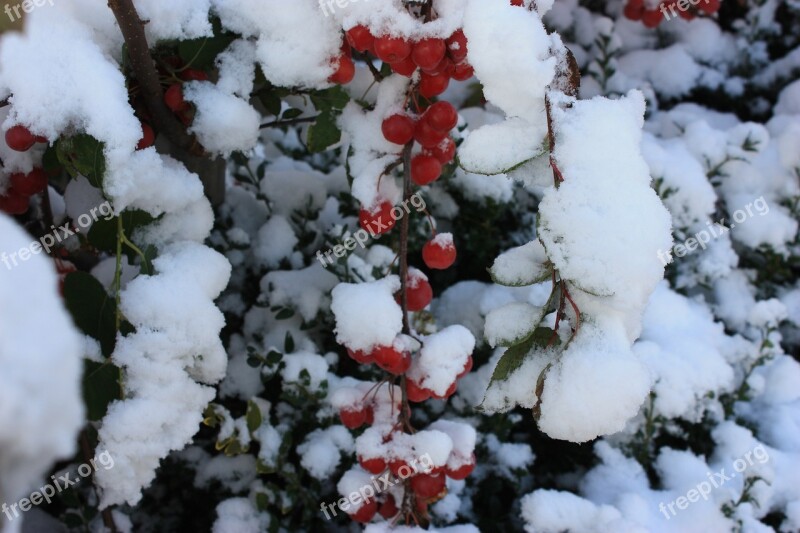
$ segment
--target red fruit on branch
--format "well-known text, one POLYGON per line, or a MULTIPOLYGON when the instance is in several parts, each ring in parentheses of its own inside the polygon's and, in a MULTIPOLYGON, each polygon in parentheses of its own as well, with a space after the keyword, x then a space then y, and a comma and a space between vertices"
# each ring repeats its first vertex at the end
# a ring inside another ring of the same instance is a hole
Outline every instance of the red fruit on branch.
POLYGON ((410 56, 412 51, 412 46, 404 39, 387 36, 383 36, 375 39, 374 46, 376 56, 383 61, 390 64, 402 61, 410 56))
POLYGON ((19 193, 10 188, 5 195, 0 196, 0 211, 12 216, 25 214, 29 207, 29 197, 19 193))
POLYGON ((637 21, 641 20, 645 10, 643 0, 630 0, 625 7, 623 11, 624 16, 630 20, 637 21))
POLYGON ((472 369, 473 367, 473 359, 471 355, 468 358, 463 370, 462 371, 457 377, 457 379, 460 379, 467 375, 472 369))
POLYGON ((416 123, 414 134, 414 139, 425 148, 433 148, 440 144, 447 136, 447 133, 436 130, 429 125, 427 121, 421 120, 416 123))
POLYGON ((704 11, 705 13, 710 15, 719 11, 721 4, 721 0, 705 0, 697 6, 699 10, 704 11))
POLYGON ((403 76, 407 77, 411 77, 416 71, 418 67, 411 58, 410 56, 403 60, 389 64, 392 71, 403 76))
POLYGON ((428 390, 419 386, 417 383, 410 379, 406 379, 406 391, 409 402, 420 403, 426 401, 431 398, 431 392, 428 390))
POLYGON ((430 75, 438 75, 443 74, 450 77, 454 71, 455 65, 451 59, 445 56, 434 69, 424 69, 423 72, 430 75))
POLYGON ((37 142, 36 138, 27 127, 20 125, 15 125, 8 129, 5 134, 5 140, 8 147, 16 151, 24 152, 30 149, 37 142))
POLYGON ((164 98, 164 102, 169 109, 175 113, 181 113, 187 110, 188 106, 184 99, 182 84, 177 83, 172 85, 165 91, 164 98))
POLYGON ((396 220, 392 215, 393 205, 389 201, 384 201, 379 205, 378 209, 373 212, 365 209, 361 210, 359 216, 359 223, 362 228, 374 234, 383 234, 389 232, 396 225, 396 220))
POLYGON ((400 473, 401 469, 405 471, 410 468, 404 460, 399 459, 395 459, 389 462, 388 467, 391 473, 396 477, 400 476, 401 472, 400 473))
POLYGON ((136 149, 140 150, 148 148, 154 145, 155 139, 155 133, 153 129, 148 123, 142 122, 141 125, 143 131, 143 135, 137 145, 136 149))
POLYGON ((447 48, 444 40, 435 38, 428 38, 420 41, 414 44, 411 56, 416 65, 423 69, 433 69, 441 62, 445 55, 447 48))
POLYGON ((328 79, 329 82, 341 85, 345 85, 351 82, 355 75, 355 66, 351 58, 343 54, 335 59, 336 70, 328 79))
POLYGON ((424 186, 429 184, 438 179, 442 173, 442 164, 438 159, 431 155, 419 154, 412 159, 411 164, 411 178, 414 183, 420 186, 424 186))
POLYGON ((449 136, 433 147, 424 149, 422 153, 435 157, 443 165, 449 164, 455 158, 456 150, 456 144, 449 136))
POLYGON ((40 168, 35 168, 29 174, 16 173, 10 175, 10 181, 13 191, 17 194, 23 196, 30 196, 41 193, 47 188, 48 182, 48 177, 44 170, 40 168))
POLYGON ((663 13, 658 10, 644 10, 641 18, 642 22, 646 27, 650 28, 654 28, 658 26, 663 19, 663 13))
POLYGON ((361 505, 355 513, 348 513, 352 520, 362 523, 366 523, 370 522, 377 512, 378 508, 377 501, 373 499, 361 505))
POLYGON ((448 102, 444 101, 440 101, 435 103, 428 108, 424 114, 423 119, 427 121, 432 128, 439 131, 449 132, 457 126, 458 122, 458 114, 454 106, 448 102))
POLYGON ((413 269, 409 274, 406 287, 408 310, 412 312, 420 311, 429 305, 433 297, 433 292, 430 284, 425 276, 418 270, 413 269))
POLYGON ((375 363, 382 369, 394 375, 400 375, 406 372, 409 368, 411 364, 411 356, 406 352, 400 351, 391 346, 384 346, 376 349, 373 353, 375 363))
POLYGON ((374 362, 373 358, 372 353, 368 353, 358 350, 355 351, 348 348, 347 352, 350 357, 356 361, 361 364, 370 364, 374 362))
POLYGON ((400 145, 404 145, 408 143, 413 139, 415 128, 415 122, 410 116, 399 114, 388 116, 382 123, 382 132, 385 138, 390 142, 400 145))
POLYGON ((410 485, 415 494, 419 497, 426 499, 438 498, 446 489, 446 479, 444 475, 440 474, 419 474, 411 479, 410 485))
POLYGON ((434 238, 426 243, 422 251, 423 260, 428 267, 432 269, 444 270, 452 266, 456 259, 457 255, 457 251, 453 243, 451 237, 449 240, 438 238, 434 238))
POLYGON ((471 457, 470 461, 458 468, 454 469, 447 468, 446 475, 452 479, 457 480, 462 480, 469 476, 473 471, 476 465, 476 459, 474 453, 471 457))
POLYGON ((363 457, 359 456, 358 460, 360 465, 367 471, 373 474, 379 474, 383 472, 386 468, 386 463, 384 459, 379 457, 372 458, 368 459, 364 459, 363 457))
POLYGON ((352 48, 360 52, 365 52, 369 50, 373 47, 375 39, 368 28, 362 25, 357 25, 346 32, 346 39, 352 48))
POLYGON ((474 69, 469 63, 463 62, 455 65, 455 67, 451 75, 452 79, 459 81, 464 81, 468 80, 474 76, 474 69))
POLYGON ((368 416, 367 409, 349 408, 341 409, 339 413, 342 424, 349 429, 356 429, 368 422, 368 416))
POLYGON ((449 84, 450 77, 446 74, 431 75, 423 72, 419 84, 419 94, 426 98, 432 98, 445 92, 449 84))
POLYGON ((456 63, 463 61, 467 57, 468 51, 468 42, 463 30, 458 29, 451 37, 447 39, 446 43, 448 54, 452 60, 456 63))
POLYGON ((390 493, 384 502, 380 505, 379 509, 379 513, 383 518, 388 520, 397 515, 399 511, 394 498, 390 493))
POLYGON ((523 0, 510 0, 510 4, 513 6, 523 6, 523 0))

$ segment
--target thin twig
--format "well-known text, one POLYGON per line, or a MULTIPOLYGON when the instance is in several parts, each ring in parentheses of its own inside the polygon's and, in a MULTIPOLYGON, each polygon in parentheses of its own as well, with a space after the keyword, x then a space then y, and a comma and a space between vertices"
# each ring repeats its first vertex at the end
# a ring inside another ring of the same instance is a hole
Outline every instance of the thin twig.
POLYGON ((295 125, 304 123, 313 122, 317 120, 320 115, 316 115, 312 117, 301 117, 292 119, 278 120, 272 121, 261 125, 259 129, 263 129, 273 127, 279 127, 295 125))

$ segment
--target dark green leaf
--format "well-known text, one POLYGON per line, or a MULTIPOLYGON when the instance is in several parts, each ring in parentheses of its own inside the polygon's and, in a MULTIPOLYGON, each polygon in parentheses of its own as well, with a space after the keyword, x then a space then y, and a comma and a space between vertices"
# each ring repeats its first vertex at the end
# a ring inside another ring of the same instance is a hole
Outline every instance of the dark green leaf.
POLYGON ((116 326, 115 322, 116 310, 116 303, 114 298, 110 297, 97 279, 85 272, 73 272, 66 277, 64 285, 64 297, 68 308, 76 324, 83 332, 99 341, 104 355, 109 356, 114 348, 116 336, 116 326))
POLYGON ((84 367, 83 394, 89 420, 94 421, 102 419, 105 415, 109 405, 113 400, 121 398, 122 392, 120 386, 120 380, 121 374, 119 369, 109 362, 101 363, 86 360, 84 367))
POLYGON ((85 176, 93 186, 102 190, 105 167, 104 144, 86 134, 80 134, 73 137, 65 138, 58 143, 58 159, 67 169, 74 178, 79 174, 85 176))
POLYGON ((335 116, 329 112, 325 112, 320 115, 317 120, 309 129, 307 142, 309 150, 313 153, 321 152, 333 145, 337 143, 341 140, 341 132, 337 126, 335 116))

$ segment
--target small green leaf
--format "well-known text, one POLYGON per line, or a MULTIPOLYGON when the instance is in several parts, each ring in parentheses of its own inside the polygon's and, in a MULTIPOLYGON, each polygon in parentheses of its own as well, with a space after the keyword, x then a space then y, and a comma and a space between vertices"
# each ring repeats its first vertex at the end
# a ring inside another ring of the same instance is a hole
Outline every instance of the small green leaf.
POLYGON ((303 114, 302 110, 294 108, 290 108, 285 111, 281 116, 281 120, 290 120, 298 117, 303 114))
POLYGON ((81 134, 63 139, 58 142, 58 160, 68 171, 74 177, 81 175, 85 176, 93 186, 102 190, 104 176, 106 168, 104 153, 104 144, 90 136, 86 134, 81 134))
POLYGON ((333 145, 337 143, 341 140, 341 132, 337 126, 335 116, 330 112, 323 112, 317 119, 315 123, 311 125, 308 131, 308 135, 307 142, 309 150, 313 153, 321 152, 333 145))
POLYGON ((119 368, 108 362, 102 363, 86 360, 84 364, 83 395, 89 420, 94 421, 102 419, 105 415, 109 405, 113 400, 120 399, 122 395, 120 384, 121 373, 119 368))
POLYGON ((285 320, 290 318, 293 317, 295 313, 292 309, 288 308, 283 308, 276 316, 277 321, 278 320, 285 320))
POLYGON ((295 342, 291 334, 287 331, 286 333, 284 347, 284 352, 286 353, 290 353, 294 352, 295 348, 295 342))
POLYGON ((248 429, 252 435, 262 424, 262 414, 258 405, 254 402, 251 399, 248 403, 246 418, 248 429))
POLYGON ((208 70, 212 68, 217 55, 226 49, 235 38, 230 35, 220 35, 218 36, 180 41, 178 45, 178 53, 186 66, 197 69, 208 70))
POLYGON ((86 334, 96 339, 100 342, 103 354, 107 357, 112 353, 116 339, 116 302, 106 291, 97 279, 85 272, 74 272, 67 275, 64 285, 64 297, 68 308, 77 326, 86 334))

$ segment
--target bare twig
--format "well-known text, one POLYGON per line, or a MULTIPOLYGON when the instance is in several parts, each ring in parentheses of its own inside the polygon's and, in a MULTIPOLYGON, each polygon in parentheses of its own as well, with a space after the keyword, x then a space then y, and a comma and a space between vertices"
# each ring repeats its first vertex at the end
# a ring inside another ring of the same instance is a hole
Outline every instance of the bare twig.
POLYGON ((302 117, 291 119, 279 120, 275 120, 261 125, 260 129, 275 127, 279 127, 295 125, 304 123, 313 122, 318 119, 319 115, 316 115, 312 117, 302 117))

